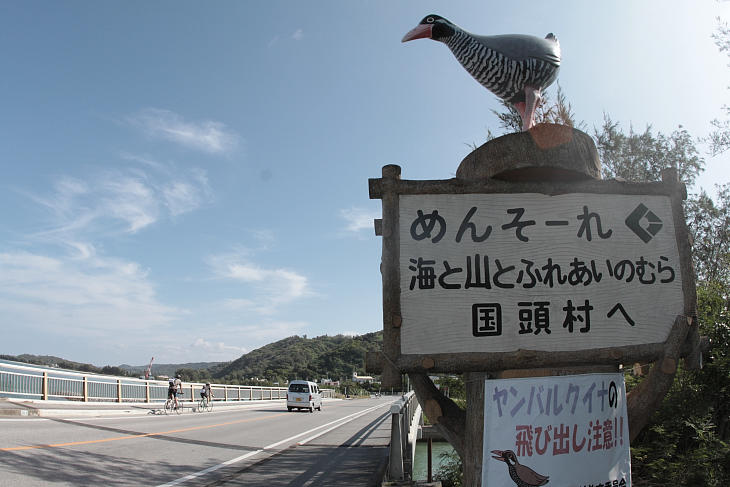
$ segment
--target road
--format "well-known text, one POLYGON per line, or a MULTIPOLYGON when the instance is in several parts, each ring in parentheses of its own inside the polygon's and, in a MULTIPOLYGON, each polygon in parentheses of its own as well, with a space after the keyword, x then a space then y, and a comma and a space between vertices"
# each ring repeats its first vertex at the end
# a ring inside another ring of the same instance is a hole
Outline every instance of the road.
POLYGON ((118 417, 74 418, 72 413, 63 418, 0 419, 0 486, 90 485, 211 486, 235 486, 376 485, 377 470, 384 466, 390 429, 389 406, 395 398, 331 400, 325 402, 321 412, 287 412, 283 402, 277 401, 248 408, 216 407, 213 412, 197 413, 187 411, 180 415, 141 415, 118 417))

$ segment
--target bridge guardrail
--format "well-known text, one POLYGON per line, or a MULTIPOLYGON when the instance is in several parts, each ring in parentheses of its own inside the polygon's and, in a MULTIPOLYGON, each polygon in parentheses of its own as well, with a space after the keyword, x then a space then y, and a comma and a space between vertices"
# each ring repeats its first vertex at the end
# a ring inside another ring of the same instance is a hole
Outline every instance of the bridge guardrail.
MULTIPOLYGON (((161 380, 151 380, 80 373, 49 368, 50 369, 4 363, 0 365, 0 395, 7 397, 48 400, 62 400, 92 402, 135 402, 140 403, 163 402, 167 399, 168 382, 161 380)), ((275 387, 220 384, 210 384, 215 401, 244 401, 285 399, 287 388, 275 387)), ((183 401, 195 401, 203 383, 188 382, 183 385, 183 401)), ((325 398, 334 397, 334 389, 320 389, 325 398)))
POLYGON ((396 481, 411 480, 419 425, 422 417, 422 410, 414 392, 412 390, 390 406, 392 419, 390 449, 389 464, 387 479, 396 481))

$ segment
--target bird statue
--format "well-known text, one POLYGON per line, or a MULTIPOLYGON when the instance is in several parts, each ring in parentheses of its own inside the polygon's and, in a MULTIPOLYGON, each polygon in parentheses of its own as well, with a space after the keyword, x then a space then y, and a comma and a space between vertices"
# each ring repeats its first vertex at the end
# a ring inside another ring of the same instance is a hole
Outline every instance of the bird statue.
POLYGON ((465 69, 481 84, 500 98, 512 104, 521 115, 523 132, 529 130, 534 124, 534 117, 536 109, 542 99, 541 92, 555 81, 559 70, 561 54, 558 39, 551 33, 543 39, 534 36, 514 34, 510 35, 480 36, 469 33, 442 17, 433 14, 427 16, 413 29, 403 37, 402 42, 423 38, 428 38, 445 43, 465 69))
POLYGON ((496 456, 491 457, 493 458, 505 462, 508 467, 510 477, 515 483, 517 487, 538 487, 544 485, 549 481, 549 477, 537 473, 530 468, 519 463, 514 452, 510 450, 505 451, 497 450, 493 450, 492 454, 496 456))

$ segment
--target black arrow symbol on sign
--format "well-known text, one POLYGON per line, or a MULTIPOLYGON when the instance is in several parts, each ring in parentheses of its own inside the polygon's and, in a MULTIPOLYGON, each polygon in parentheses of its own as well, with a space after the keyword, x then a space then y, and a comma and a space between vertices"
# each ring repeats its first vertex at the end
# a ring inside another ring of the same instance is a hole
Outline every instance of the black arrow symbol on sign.
POLYGON ((628 227, 630 229, 646 243, 648 243, 661 229, 663 225, 661 219, 643 204, 639 204, 626 219, 625 223, 628 227), (640 222, 644 216, 649 223, 645 228, 641 226, 640 222))

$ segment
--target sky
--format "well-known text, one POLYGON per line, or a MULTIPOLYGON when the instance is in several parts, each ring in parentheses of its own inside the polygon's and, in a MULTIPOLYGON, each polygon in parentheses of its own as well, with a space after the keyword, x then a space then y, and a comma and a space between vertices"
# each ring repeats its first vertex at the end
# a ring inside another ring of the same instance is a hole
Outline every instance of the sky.
MULTIPOLYGON (((401 37, 429 13, 437 13, 474 34, 556 34, 561 43, 562 61, 558 82, 589 133, 608 114, 624 128, 669 133, 681 126, 697 139, 709 135, 712 119, 724 119, 723 105, 730 105, 730 58, 719 52, 712 38, 720 18, 730 22, 730 3, 711 0, 619 0, 612 2, 373 1, 369 2, 223 1, 218 2, 158 1, 97 2, 80 1, 1 1, 0 10, 0 354, 45 354, 97 365, 172 363, 231 360, 268 343, 293 335, 364 334, 382 329, 380 239, 373 232, 373 219, 381 216, 381 202, 368 198, 368 178, 380 178, 382 165, 399 164, 404 179, 450 179, 473 144, 482 145, 489 130, 500 133, 493 109, 500 109, 497 98, 473 80, 443 44, 424 39, 401 44, 401 37)), ((703 142, 697 142, 708 167, 693 191, 730 181, 730 153, 711 158, 703 142)))

